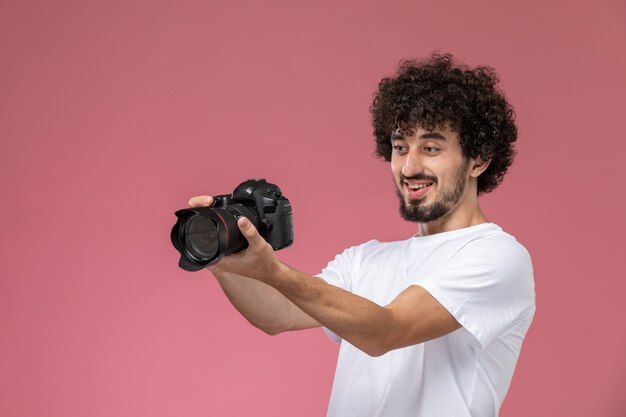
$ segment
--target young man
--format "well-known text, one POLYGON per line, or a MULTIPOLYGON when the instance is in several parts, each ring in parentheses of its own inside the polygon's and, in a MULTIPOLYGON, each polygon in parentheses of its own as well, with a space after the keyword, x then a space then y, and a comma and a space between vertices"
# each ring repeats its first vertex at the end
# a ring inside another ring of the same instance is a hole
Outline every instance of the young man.
MULTIPOLYGON (((402 218, 418 223, 419 231, 413 238, 397 242, 371 241, 341 253, 315 278, 279 262, 271 248, 244 217, 237 224, 250 243, 245 253, 229 256, 210 268, 235 307, 254 325, 270 334, 320 326, 341 345, 328 416, 438 417, 496 416, 507 391, 524 338, 534 314, 534 286, 531 261, 527 251, 497 225, 489 223, 478 205, 478 195, 496 188, 512 161, 517 134, 512 109, 496 86, 498 80, 492 70, 483 66, 473 70, 455 62, 450 55, 433 55, 425 60, 404 62, 394 77, 383 79, 371 109, 378 155, 390 162, 399 198, 402 218)), ((190 206, 212 205, 212 197, 192 197, 190 206)))

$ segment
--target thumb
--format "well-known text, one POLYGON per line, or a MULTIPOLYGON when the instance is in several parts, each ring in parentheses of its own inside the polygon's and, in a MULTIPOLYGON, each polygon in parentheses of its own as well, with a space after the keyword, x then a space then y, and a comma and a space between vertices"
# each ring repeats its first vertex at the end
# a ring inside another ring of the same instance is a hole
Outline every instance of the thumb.
POLYGON ((241 232, 247 240, 250 247, 257 247, 264 244, 264 239, 260 235, 255 227, 248 218, 242 216, 238 219, 237 224, 241 232))

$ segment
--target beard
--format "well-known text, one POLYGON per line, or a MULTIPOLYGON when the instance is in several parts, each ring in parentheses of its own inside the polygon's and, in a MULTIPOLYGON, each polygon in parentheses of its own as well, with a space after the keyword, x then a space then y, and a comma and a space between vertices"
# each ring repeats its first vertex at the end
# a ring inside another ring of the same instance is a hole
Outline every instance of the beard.
MULTIPOLYGON (((426 223, 440 218, 449 213, 454 206, 459 202, 465 190, 467 182, 466 177, 466 173, 469 162, 468 159, 455 173, 453 188, 449 190, 439 190, 441 193, 437 200, 427 205, 421 203, 422 199, 418 200, 406 200, 402 194, 400 187, 396 186, 396 191, 400 201, 400 214, 403 219, 411 222, 422 223, 426 223)), ((427 180, 433 182, 433 185, 438 183, 437 178, 423 175, 417 175, 410 177, 400 177, 400 183, 403 184, 404 179, 427 180)))

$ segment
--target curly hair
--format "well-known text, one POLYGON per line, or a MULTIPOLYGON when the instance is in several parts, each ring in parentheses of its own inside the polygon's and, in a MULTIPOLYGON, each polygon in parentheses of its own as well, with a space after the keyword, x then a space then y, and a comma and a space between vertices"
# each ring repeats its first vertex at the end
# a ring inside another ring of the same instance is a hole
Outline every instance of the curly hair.
POLYGON ((492 67, 481 66, 471 69, 457 62, 451 54, 433 54, 424 60, 406 60, 401 62, 395 76, 382 79, 370 109, 376 142, 376 155, 390 162, 392 150, 391 134, 396 131, 410 135, 418 125, 428 131, 447 125, 459 135, 463 156, 491 161, 488 167, 478 178, 478 194, 490 192, 499 185, 512 162, 515 152, 513 145, 517 138, 517 130, 514 111, 497 86, 499 81, 492 67))

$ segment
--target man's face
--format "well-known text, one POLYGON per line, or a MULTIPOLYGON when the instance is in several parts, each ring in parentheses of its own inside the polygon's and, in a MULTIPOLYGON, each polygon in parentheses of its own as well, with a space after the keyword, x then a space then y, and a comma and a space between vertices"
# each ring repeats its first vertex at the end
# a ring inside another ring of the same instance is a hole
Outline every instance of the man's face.
POLYGON ((400 199, 400 214, 405 220, 422 223, 430 222, 451 214, 463 203, 467 193, 466 187, 468 182, 470 159, 463 156, 458 134, 447 127, 426 131, 418 126, 412 134, 403 135, 395 132, 392 136, 392 151, 391 164, 393 176, 397 187, 397 193, 400 199))

